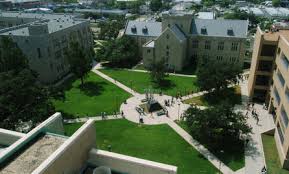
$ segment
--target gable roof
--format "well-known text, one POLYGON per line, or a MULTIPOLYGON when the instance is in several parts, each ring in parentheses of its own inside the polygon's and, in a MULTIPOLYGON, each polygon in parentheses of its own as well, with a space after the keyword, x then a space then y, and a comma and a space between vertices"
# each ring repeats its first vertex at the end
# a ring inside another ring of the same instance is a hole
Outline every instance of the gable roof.
POLYGON ((125 29, 125 35, 136 36, 144 36, 157 37, 161 35, 162 31, 162 23, 160 22, 156 22, 138 21, 128 21, 128 22, 125 29), (145 29, 146 31, 143 30, 145 29))
POLYGON ((180 41, 182 41, 186 39, 186 36, 184 34, 177 25, 174 25, 170 28, 171 30, 180 41))
POLYGON ((231 37, 246 38, 247 34, 248 26, 248 21, 246 20, 221 20, 203 19, 193 19, 192 24, 192 32, 190 32, 194 35, 213 36, 227 37, 231 37), (206 32, 201 32, 204 31, 206 32))

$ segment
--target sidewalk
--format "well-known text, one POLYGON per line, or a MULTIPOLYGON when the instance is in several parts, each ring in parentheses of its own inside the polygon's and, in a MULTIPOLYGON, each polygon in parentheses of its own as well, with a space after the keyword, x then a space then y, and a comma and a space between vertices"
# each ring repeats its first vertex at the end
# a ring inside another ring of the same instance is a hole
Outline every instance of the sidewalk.
MULTIPOLYGON (((121 88, 127 92, 133 95, 134 96, 141 95, 132 89, 126 86, 114 79, 101 72, 95 68, 93 68, 92 71, 93 72, 100 76, 101 77, 109 81, 117 86, 121 88)), ((97 67, 96 65, 95 67, 97 67)))
POLYGON ((64 119, 64 122, 67 123, 79 123, 89 121, 87 120, 92 119, 96 121, 107 120, 120 119, 124 118, 122 116, 118 115, 117 116, 113 115, 108 115, 110 116, 106 116, 105 120, 104 118, 103 120, 101 116, 90 117, 86 117, 71 119, 64 119))
POLYGON ((170 119, 168 119, 167 124, 177 133, 186 141, 192 146, 206 158, 218 169, 224 174, 232 174, 235 172, 232 170, 222 162, 214 155, 207 149, 197 141, 189 134, 184 130, 177 124, 173 121, 170 119))
MULTIPOLYGON (((264 132, 269 130, 274 129, 275 125, 272 116, 259 104, 255 104, 254 107, 259 116, 260 120, 258 126, 255 119, 251 116, 251 112, 250 111, 248 115, 249 117, 247 120, 248 124, 252 127, 252 132, 250 135, 249 139, 249 143, 245 149, 245 174, 257 174, 261 172, 261 170, 265 165, 265 161, 262 142, 261 135, 264 132)), ((236 109, 244 113, 245 115, 247 111, 246 107, 248 100, 248 94, 247 81, 244 82, 240 84, 241 88, 242 98, 242 106, 236 106, 236 109)))

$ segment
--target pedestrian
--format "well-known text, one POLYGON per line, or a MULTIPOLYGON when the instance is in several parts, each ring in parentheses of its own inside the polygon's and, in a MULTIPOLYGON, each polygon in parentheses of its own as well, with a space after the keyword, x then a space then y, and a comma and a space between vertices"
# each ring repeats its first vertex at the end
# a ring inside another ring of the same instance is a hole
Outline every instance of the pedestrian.
POLYGON ((101 117, 103 121, 104 120, 104 116, 102 111, 101 113, 101 117))
POLYGON ((104 119, 106 119, 106 112, 104 112, 104 119))
POLYGON ((257 112, 255 116, 256 118, 257 126, 259 123, 259 118, 257 112))
POLYGON ((248 146, 249 142, 249 140, 250 139, 246 138, 245 143, 246 146, 248 146))
POLYGON ((124 119, 124 113, 125 112, 121 111, 121 115, 124 119))

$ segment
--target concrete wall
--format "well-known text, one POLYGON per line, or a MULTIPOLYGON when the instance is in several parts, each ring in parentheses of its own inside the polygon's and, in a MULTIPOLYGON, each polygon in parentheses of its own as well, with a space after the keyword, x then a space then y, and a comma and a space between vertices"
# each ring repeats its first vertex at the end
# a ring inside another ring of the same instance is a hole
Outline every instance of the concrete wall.
POLYGON ((36 127, 28 133, 23 136, 14 143, 4 150, 0 155, 0 163, 4 161, 9 157, 15 153, 19 149, 26 145, 28 143, 38 135, 44 131, 45 130, 45 126, 52 124, 55 120, 59 120, 61 118, 61 114, 60 113, 56 113, 50 117, 36 127))
POLYGON ((25 134, 17 132, 4 129, 1 129, 0 127, 0 145, 8 146, 12 144, 24 136, 25 134))
POLYGON ((107 166, 116 171, 122 172, 130 174, 176 174, 177 172, 177 167, 160 163, 155 162, 141 159, 128 156, 110 152, 104 151, 102 150, 92 149, 89 154, 89 163, 98 166, 107 166))
POLYGON ((96 146, 96 140, 95 129, 93 120, 89 120, 83 125, 51 155, 36 169, 33 172, 33 174, 40 174, 38 173, 45 174, 65 174, 78 173, 84 165, 88 157, 88 152, 89 154, 90 149, 96 146))

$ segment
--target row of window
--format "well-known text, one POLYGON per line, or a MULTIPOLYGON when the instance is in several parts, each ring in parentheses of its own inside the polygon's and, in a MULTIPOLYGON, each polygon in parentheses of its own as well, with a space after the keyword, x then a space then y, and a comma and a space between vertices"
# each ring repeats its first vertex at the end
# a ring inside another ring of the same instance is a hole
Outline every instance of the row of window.
MULTIPOLYGON (((231 57, 227 60, 230 62, 239 62, 239 59, 236 57, 231 57)), ((203 55, 202 57, 203 61, 206 61, 210 59, 210 56, 208 55, 203 55)), ((217 57, 216 55, 216 60, 219 61, 223 61, 224 57, 219 55, 217 57)), ((192 57, 195 59, 197 59, 198 55, 196 54, 195 53, 192 57)))
MULTIPOLYGON (((232 42, 231 45, 231 51, 237 51, 239 46, 239 43, 237 42, 232 42)), ((205 43, 204 48, 208 50, 212 49, 211 48, 212 42, 210 41, 205 41, 205 43)), ((221 41, 222 42, 218 42, 217 49, 220 50, 224 50, 224 47, 225 43, 221 41)), ((194 40, 192 43, 192 48, 199 48, 199 42, 198 40, 194 40)))

